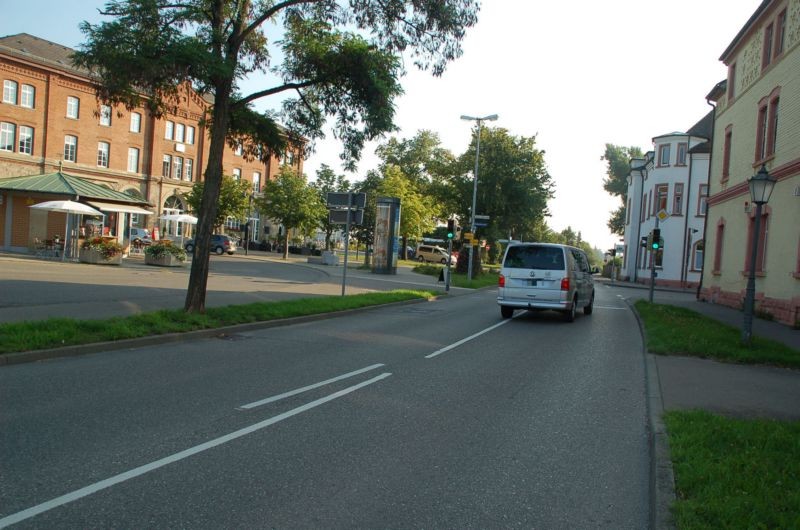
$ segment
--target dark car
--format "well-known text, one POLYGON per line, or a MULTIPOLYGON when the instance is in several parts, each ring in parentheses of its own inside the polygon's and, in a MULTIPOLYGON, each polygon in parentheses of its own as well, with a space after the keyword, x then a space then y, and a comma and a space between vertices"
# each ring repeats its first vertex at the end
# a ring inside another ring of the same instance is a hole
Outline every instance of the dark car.
MULTIPOLYGON (((228 235, 213 234, 211 238, 210 249, 217 254, 220 255, 227 252, 230 256, 234 254, 237 248, 236 244, 228 235)), ((190 239, 185 242, 184 247, 187 253, 192 254, 195 246, 194 239, 190 239)))

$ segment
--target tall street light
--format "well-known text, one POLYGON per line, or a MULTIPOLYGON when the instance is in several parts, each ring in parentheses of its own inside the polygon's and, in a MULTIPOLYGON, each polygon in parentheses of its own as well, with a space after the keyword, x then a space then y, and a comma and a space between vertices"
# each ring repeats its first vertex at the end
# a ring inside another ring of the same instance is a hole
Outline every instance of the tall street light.
POLYGON ((755 293, 755 273, 758 251, 762 206, 768 202, 774 187, 776 180, 770 176, 763 163, 761 169, 748 180, 751 200, 756 206, 750 261, 744 306, 744 319, 741 340, 744 345, 750 345, 752 338, 752 327, 755 293))
MULTIPOLYGON (((483 121, 494 121, 498 119, 498 115, 495 114, 483 117, 474 117, 463 115, 459 118, 463 120, 477 121, 477 127, 476 156, 475 163, 473 189, 472 206, 471 213, 470 232, 474 235, 476 228, 475 224, 478 177, 479 163, 480 143, 481 129, 483 121)), ((471 281, 473 276, 473 259, 474 245, 470 243, 468 270, 468 280, 471 281)))

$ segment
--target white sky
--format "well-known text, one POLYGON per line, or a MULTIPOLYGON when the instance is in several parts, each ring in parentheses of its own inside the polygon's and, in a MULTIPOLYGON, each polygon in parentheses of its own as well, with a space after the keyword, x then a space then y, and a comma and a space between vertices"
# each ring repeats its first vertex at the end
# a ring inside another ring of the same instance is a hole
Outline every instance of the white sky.
MULTIPOLYGON (((610 249, 616 239, 605 226, 610 213, 620 203, 601 189, 606 167, 601 158, 606 143, 652 149, 651 138, 670 131, 686 131, 710 110, 704 97, 727 73, 718 58, 758 6, 761 0, 575 0, 568 2, 545 0, 484 0, 477 26, 468 31, 463 44, 464 52, 439 79, 408 65, 408 75, 401 80, 406 94, 397 101, 396 121, 400 138, 411 138, 422 128, 438 133, 444 147, 459 155, 469 146, 473 123, 458 119, 461 115, 482 116, 498 113, 499 119, 489 125, 507 128, 515 136, 537 136, 537 146, 546 151, 545 159, 556 184, 556 196, 549 202, 551 228, 558 231, 570 226, 596 247, 610 249)), ((72 48, 84 40, 77 26, 83 20, 100 21, 97 11, 105 2, 94 0, 26 0, 4 10, 0 22, 0 36, 25 32, 72 48)), ((318 143, 317 151, 305 164, 305 171, 311 179, 323 162, 339 170, 340 143, 331 138, 318 143)), ((377 163, 372 144, 365 149, 358 173, 348 175, 351 181, 361 180, 377 163)))

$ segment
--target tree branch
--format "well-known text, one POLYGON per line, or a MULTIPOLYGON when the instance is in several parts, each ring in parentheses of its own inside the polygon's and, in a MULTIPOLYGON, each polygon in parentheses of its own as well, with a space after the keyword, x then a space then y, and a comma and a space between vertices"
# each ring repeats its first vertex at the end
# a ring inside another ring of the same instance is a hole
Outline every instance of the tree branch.
POLYGON ((299 83, 287 83, 283 85, 275 87, 258 92, 253 93, 242 99, 237 101, 234 106, 239 107, 243 106, 257 99, 279 93, 288 90, 298 90, 318 83, 320 81, 315 79, 299 83))
POLYGON ((248 35, 254 31, 267 20, 283 9, 295 5, 310 3, 318 3, 325 0, 285 0, 274 5, 259 16, 236 37, 243 42, 246 39, 248 35))

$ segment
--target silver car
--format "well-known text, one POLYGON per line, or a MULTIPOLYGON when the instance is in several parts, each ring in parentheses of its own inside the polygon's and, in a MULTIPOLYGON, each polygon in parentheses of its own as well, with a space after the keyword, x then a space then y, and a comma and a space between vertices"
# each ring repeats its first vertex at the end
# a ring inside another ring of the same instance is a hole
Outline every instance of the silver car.
POLYGON ((575 320, 577 308, 582 308, 585 315, 592 314, 595 291, 592 274, 587 257, 581 249, 565 245, 538 243, 518 243, 509 245, 505 252, 499 278, 499 284, 497 301, 503 318, 511 318, 515 309, 531 309, 535 310, 548 309, 563 312, 565 318, 569 323, 575 320))

